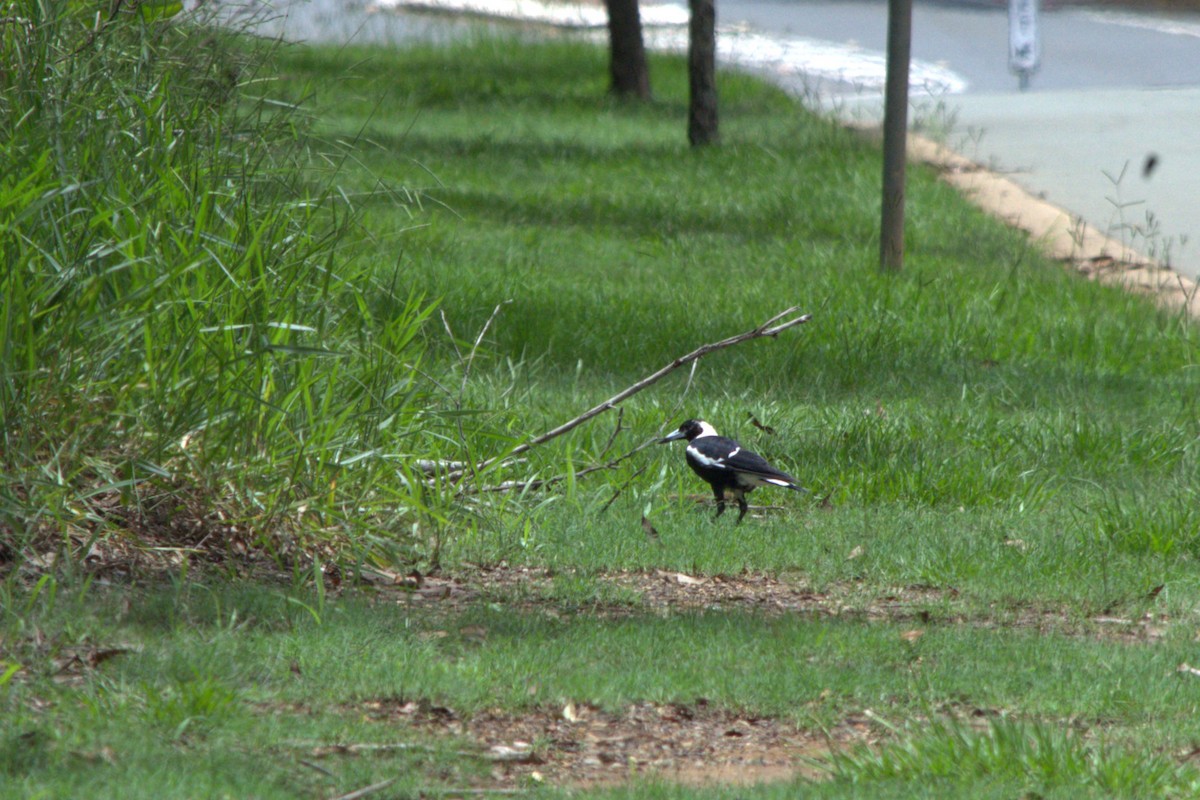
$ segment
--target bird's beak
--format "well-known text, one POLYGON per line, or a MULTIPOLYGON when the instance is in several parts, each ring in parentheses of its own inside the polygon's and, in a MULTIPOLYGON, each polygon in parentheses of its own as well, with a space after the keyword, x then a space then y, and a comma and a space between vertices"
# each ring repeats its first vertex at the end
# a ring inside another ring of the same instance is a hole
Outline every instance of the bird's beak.
POLYGON ((658 444, 663 444, 684 438, 683 431, 677 430, 659 440, 658 444))

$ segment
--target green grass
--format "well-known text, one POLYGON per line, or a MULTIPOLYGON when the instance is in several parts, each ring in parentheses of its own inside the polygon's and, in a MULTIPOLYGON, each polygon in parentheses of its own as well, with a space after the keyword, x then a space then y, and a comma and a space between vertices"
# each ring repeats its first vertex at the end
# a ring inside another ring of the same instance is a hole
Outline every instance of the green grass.
POLYGON ((619 712, 632 703, 708 704, 744 714, 773 716, 819 730, 832 728, 851 714, 877 718, 884 747, 850 749, 829 762, 834 795, 853 786, 920 785, 928 779, 954 784, 965 796, 995 781, 1032 790, 1068 786, 1132 797, 1148 786, 1182 786, 1197 776, 1158 754, 1188 749, 1199 736, 1196 692, 1174 667, 1195 653, 1189 632, 1177 631, 1152 648, 1029 629, 932 623, 915 642, 903 637, 907 624, 718 612, 618 619, 529 611, 494 603, 449 617, 381 595, 349 596, 333 602, 293 586, 206 587, 183 580, 172 588, 66 591, 44 581, 35 597, 4 616, 4 637, 24 671, 5 686, 6 735, 0 773, 8 793, 168 795, 203 792, 279 797, 320 792, 321 776, 296 764, 307 752, 335 744, 417 742, 430 749, 363 759, 325 760, 344 787, 408 773, 402 791, 469 780, 487 767, 459 737, 433 740, 413 730, 401 716, 368 714, 371 702, 425 701, 465 717, 496 708, 517 711, 583 702, 619 712), (122 648, 93 669, 69 666, 68 653, 122 648), (993 720, 991 731, 967 724, 973 715, 993 720))
POLYGON ((637 508, 615 506, 593 521, 588 508, 563 504, 542 514, 544 525, 535 531, 518 518, 498 531, 458 538, 449 552, 469 563, 532 564, 597 573, 613 570, 673 569, 696 575, 737 575, 744 571, 788 575, 817 591, 848 583, 862 585, 866 596, 879 597, 898 587, 923 586, 958 593, 947 613, 989 616, 1033 608, 1055 608, 1077 618, 1100 613, 1138 614, 1155 610, 1192 619, 1199 584, 1192 557, 1124 550, 1101 532, 1087 533, 1091 520, 1079 519, 1083 512, 1057 514, 1013 511, 967 512, 918 510, 882 505, 866 510, 821 511, 810 506, 800 521, 777 515, 733 529, 732 520, 710 520, 711 509, 697 509, 690 501, 663 507, 653 520, 660 538, 649 540, 636 518, 637 508))
POLYGON ((192 22, 145 21, 138 9, 117 8, 102 25, 78 3, 11 2, 3 33, 7 65, 0 83, 4 173, 0 173, 0 376, 0 468, 8 478, 0 488, 0 532, 15 550, 56 539, 71 550, 121 528, 143 529, 185 512, 197 528, 215 519, 237 520, 257 547, 272 545, 307 510, 325 529, 352 512, 365 529, 389 526, 388 513, 360 514, 386 493, 370 478, 382 464, 372 460, 339 477, 336 466, 377 446, 391 422, 398 428, 421 408, 412 379, 421 351, 412 345, 429 305, 417 294, 399 291, 373 265, 351 263, 338 252, 348 222, 343 203, 314 162, 323 154, 304 148, 298 137, 304 119, 265 94, 270 46, 192 22), (339 479, 344 492, 335 498, 326 488, 339 479))
POLYGON ((220 38, 222 57, 198 56, 188 37, 131 22, 108 27, 86 59, 58 59, 90 35, 70 6, 20 6, 39 26, 0 89, 5 134, 5 162, 30 166, 0 174, 2 412, 0 556, 66 551, 41 583, 14 568, 5 579, 0 644, 0 794, 18 796, 335 796, 394 776, 399 797, 487 781, 491 766, 465 740, 420 741, 429 748, 321 761, 331 775, 301 764, 295 743, 391 742, 420 734, 363 712, 374 699, 430 701, 464 715, 588 703, 618 712, 633 702, 697 703, 824 730, 870 709, 881 741, 828 759, 829 781, 700 791, 654 782, 590 792, 596 796, 1188 796, 1198 776, 1177 757, 1200 742, 1192 681, 1200 579, 1200 435, 1196 329, 1189 321, 1050 264, 1017 233, 983 216, 923 168, 910 171, 906 271, 886 276, 876 271, 879 161, 875 148, 749 76, 721 76, 723 146, 692 152, 684 137, 686 80, 681 59, 654 58, 655 101, 630 105, 605 96, 605 52, 569 41, 532 46, 486 38, 445 48, 255 48, 220 38), (737 527, 687 498, 706 492, 674 447, 650 448, 613 469, 578 478, 578 470, 628 450, 688 416, 701 416, 801 478, 814 495, 755 494, 782 507, 737 527), (550 490, 462 495, 443 480, 420 488, 415 459, 477 460, 505 453, 701 344, 749 328, 794 303, 814 313, 809 325, 711 356, 625 402, 618 432, 613 413, 467 484, 564 475, 550 490), (550 585, 490 589, 461 612, 350 588, 337 598, 307 587, 315 569, 333 559, 349 581, 361 565, 471 572, 500 564, 548 569, 550 585), (743 605, 672 614, 606 575, 663 569, 710 577, 761 573, 826 597, 822 613, 754 614, 743 605), (122 571, 113 588, 89 582, 90 546, 105 559, 199 547, 232 579, 247 548, 274 554, 291 583, 189 577, 190 553, 161 581, 122 571), (1153 625, 1151 642, 1125 640, 1101 616, 1153 625), (70 657, 122 649, 88 669, 70 657))
MULTIPOLYGON (((725 147, 692 153, 680 136, 683 88, 678 62, 656 62, 658 102, 633 107, 603 96, 603 53, 566 43, 524 50, 486 41, 456 51, 450 65, 437 49, 341 51, 335 58, 317 49, 288 53, 290 76, 313 80, 321 136, 361 139, 361 185, 400 186, 412 201, 402 212, 393 199, 364 205, 365 258, 404 260, 407 280, 436 296, 457 337, 470 341, 501 302, 466 387, 446 392, 477 412, 461 431, 444 429, 465 451, 488 456, 558 423, 697 345, 752 326, 792 302, 812 310, 815 321, 773 342, 758 342, 704 360, 691 383, 682 372, 627 403, 617 453, 687 415, 703 416, 787 468, 836 507, 826 515, 804 498, 777 498, 789 507, 770 521, 734 532, 670 497, 704 490, 665 447, 545 497, 482 501, 434 535, 450 563, 504 561, 596 570, 659 567, 715 572, 801 569, 814 583, 862 578, 881 585, 924 584, 954 588, 982 607, 1061 604, 1077 613, 1134 606, 1158 584, 1172 589, 1162 599, 1186 608, 1194 594, 1199 521, 1193 513, 1198 460, 1196 340, 1192 327, 1140 299, 1079 280, 1043 260, 1020 235, 980 215, 924 169, 910 179, 907 270, 898 277, 876 272, 877 155, 851 134, 796 110, 780 92, 732 74, 722 83, 725 147), (647 542, 637 521, 645 512, 661 532, 661 543, 647 542), (779 431, 770 437, 748 424, 751 413, 779 431), (358 66, 323 85, 344 57, 358 66), (867 555, 849 563, 844 556, 860 545, 867 555)), ((560 474, 592 464, 613 430, 610 420, 532 454, 523 474, 560 474)), ((425 329, 432 355, 456 376, 457 355, 437 325, 425 329)))
MULTIPOLYGON (((378 179, 420 199, 401 213, 392 202, 368 204, 362 218, 378 244, 363 243, 367 256, 389 263, 401 253, 407 280, 437 296, 457 336, 470 341, 501 302, 464 399, 480 412, 477 428, 518 440, 558 422, 696 346, 751 326, 793 302, 814 312, 814 322, 774 343, 760 342, 706 359, 685 397, 683 374, 626 403, 626 443, 692 412, 750 441, 843 505, 893 504, 937 508, 1102 508, 1147 494, 1186 501, 1197 476, 1196 333, 1174 316, 1150 310, 1144 300, 1083 282, 1048 264, 1016 233, 982 217, 927 171, 914 170, 909 196, 908 269, 901 277, 876 272, 877 154, 835 125, 797 112, 779 92, 733 75, 723 84, 726 147, 692 153, 680 139, 679 66, 662 62, 658 103, 636 108, 603 97, 603 54, 573 45, 544 46, 529 63, 523 51, 486 43, 456 53, 453 67, 435 66, 438 51, 345 53, 361 65, 315 96, 325 137, 362 137, 363 187, 378 179), (779 430, 779 437, 762 437, 746 423, 750 412, 779 430)), ((607 430, 581 434, 533 465, 558 470, 568 458, 583 464, 608 435, 607 430)), ((296 78, 329 73, 320 51, 306 51, 289 62, 296 78)), ((442 330, 426 330, 434 353, 454 360, 442 330)))

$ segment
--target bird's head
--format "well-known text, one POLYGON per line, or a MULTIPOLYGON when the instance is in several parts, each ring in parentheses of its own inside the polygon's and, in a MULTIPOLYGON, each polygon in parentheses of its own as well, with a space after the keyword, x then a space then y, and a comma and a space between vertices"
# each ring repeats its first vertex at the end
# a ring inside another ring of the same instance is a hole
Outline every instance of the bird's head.
POLYGON ((681 424, 679 428, 659 441, 662 444, 682 439, 690 441, 700 437, 717 435, 716 430, 707 422, 696 419, 690 419, 681 424))

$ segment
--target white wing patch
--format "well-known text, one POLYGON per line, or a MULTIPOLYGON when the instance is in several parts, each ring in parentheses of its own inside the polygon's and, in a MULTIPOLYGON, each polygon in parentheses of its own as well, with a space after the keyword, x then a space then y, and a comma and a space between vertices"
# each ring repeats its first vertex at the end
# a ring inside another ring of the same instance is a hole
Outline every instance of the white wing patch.
POLYGON ((698 448, 689 445, 686 449, 688 455, 699 464, 705 467, 721 469, 728 469, 723 458, 711 458, 702 453, 698 448))

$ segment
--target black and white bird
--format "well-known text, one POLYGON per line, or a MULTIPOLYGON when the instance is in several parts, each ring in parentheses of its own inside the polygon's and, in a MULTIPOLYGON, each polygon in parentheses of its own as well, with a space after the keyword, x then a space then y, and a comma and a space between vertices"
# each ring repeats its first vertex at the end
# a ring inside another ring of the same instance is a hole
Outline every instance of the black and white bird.
POLYGON ((727 498, 732 497, 739 506, 739 524, 747 512, 749 506, 744 496, 758 486, 772 485, 799 491, 805 491, 793 477, 773 467, 761 456, 744 448, 736 441, 719 435, 709 423, 696 419, 688 419, 674 432, 660 440, 660 444, 683 439, 687 439, 686 460, 693 471, 712 486, 717 505, 717 518, 724 512, 727 498))

